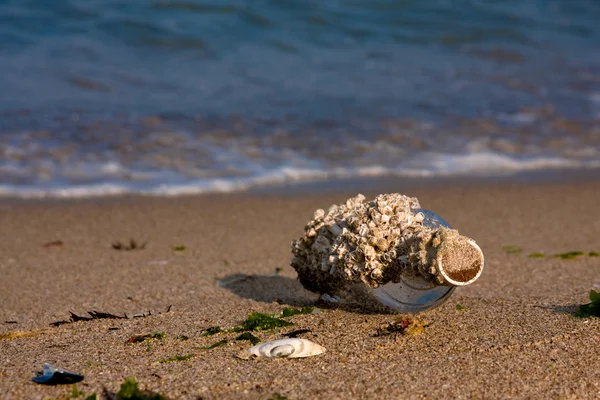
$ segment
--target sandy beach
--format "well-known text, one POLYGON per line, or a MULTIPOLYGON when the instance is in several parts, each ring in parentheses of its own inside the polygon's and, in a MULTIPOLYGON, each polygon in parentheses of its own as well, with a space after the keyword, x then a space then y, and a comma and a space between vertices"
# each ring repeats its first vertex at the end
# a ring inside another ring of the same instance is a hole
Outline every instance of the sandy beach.
POLYGON ((600 288, 600 258, 586 255, 600 249, 600 182, 538 183, 481 182, 428 185, 388 182, 376 188, 288 194, 256 193, 169 198, 122 197, 79 200, 26 201, 6 200, 0 202, 0 393, 2 399, 66 398, 72 391, 71 385, 43 386, 30 381, 45 361, 86 375, 76 387, 87 395, 108 390, 116 393, 126 377, 134 377, 142 387, 175 399, 270 399, 278 394, 291 399, 406 398, 538 398, 583 399, 600 397, 600 319, 574 318, 576 306, 588 302, 588 291, 600 288), (486 256, 486 267, 478 282, 460 289, 441 307, 416 316, 429 324, 420 336, 391 335, 374 337, 377 329, 395 320, 395 314, 372 314, 315 304, 318 296, 303 289, 290 265, 290 242, 299 236, 314 210, 338 203, 362 191, 368 198, 383 192, 397 192, 418 197, 423 207, 437 212, 463 234, 476 239, 486 256), (263 361, 238 359, 233 356, 251 346, 248 341, 235 341, 236 332, 202 336, 204 329, 217 325, 226 330, 237 326, 252 312, 276 313, 287 307, 318 305, 321 313, 288 317, 293 326, 254 334, 262 341, 276 339, 295 329, 310 329, 301 336, 326 347, 327 353, 310 358, 263 361), (122 315, 153 312, 150 316, 127 319, 102 319, 51 326, 53 322, 69 319, 69 311, 81 316, 92 310, 122 315), (124 251, 111 248, 115 241, 127 242, 148 243, 142 250, 124 251), (127 344, 129 337, 163 331, 165 338, 127 344), (568 261, 551 255, 578 250, 587 254, 568 261), (157 361, 192 354, 187 360, 162 363, 157 361), (224 346, 204 349, 220 340, 228 340, 224 346), (517 246, 521 251, 507 252, 504 246, 517 246), (527 257, 538 252, 546 254, 540 258, 527 257), (459 303, 468 309, 456 310, 459 303))

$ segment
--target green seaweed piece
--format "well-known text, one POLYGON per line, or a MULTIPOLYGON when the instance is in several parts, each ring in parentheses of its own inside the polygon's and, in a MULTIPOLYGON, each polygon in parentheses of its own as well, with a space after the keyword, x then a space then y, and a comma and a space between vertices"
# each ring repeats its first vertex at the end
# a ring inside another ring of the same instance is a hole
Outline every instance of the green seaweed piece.
POLYGON ((103 364, 99 362, 97 362, 90 360, 86 360, 84 364, 87 368, 95 367, 99 367, 104 365, 103 364))
POLYGON ((79 391, 76 384, 73 384, 71 394, 70 393, 69 398, 73 398, 73 399, 86 396, 84 395, 86 394, 82 391, 79 391))
POLYGON ((183 355, 180 356, 180 355, 165 359, 158 360, 159 363, 168 363, 173 362, 184 361, 191 358, 195 356, 197 354, 192 353, 191 354, 183 355))
POLYGON ((588 256, 593 257, 600 257, 600 252, 593 251, 588 253, 588 256))
POLYGON ((219 341, 207 347, 201 347, 201 349, 206 350, 214 349, 214 348, 222 346, 226 344, 227 344, 227 340, 224 339, 224 340, 219 341))
POLYGON ((502 249, 506 252, 510 254, 516 253, 520 253, 522 250, 522 248, 517 246, 511 245, 506 245, 508 246, 503 246, 502 249))
POLYGON ((76 384, 73 384, 72 387, 71 393, 66 397, 72 399, 84 398, 84 400, 97 400, 97 396, 96 393, 93 393, 87 396, 86 396, 84 391, 80 390, 78 390, 76 384))
POLYGON ((254 331, 271 330, 282 327, 293 325, 293 324, 287 321, 272 316, 268 314, 253 312, 248 317, 240 326, 233 329, 234 332, 250 331, 254 331))
POLYGON ((236 340, 249 340, 253 346, 254 345, 255 345, 261 341, 260 339, 253 335, 249 332, 246 332, 236 337, 235 341, 236 340))
POLYGON ((589 298, 591 302, 586 304, 579 306, 574 315, 581 318, 590 317, 600 317, 600 293, 593 290, 591 290, 589 294, 589 298))
POLYGON ((576 257, 585 255, 585 253, 581 251, 573 251, 564 253, 558 254, 557 254, 553 257, 564 259, 566 260, 575 259, 576 257))
POLYGON ((280 394, 280 393, 277 392, 273 394, 268 400, 288 400, 288 397, 280 394))
POLYGON ((174 338, 182 341, 190 340, 189 339, 189 337, 185 335, 179 335, 174 338))
POLYGON ((144 391, 140 390, 137 381, 133 378, 126 378, 124 383, 121 384, 119 392, 116 395, 117 400, 168 400, 166 397, 158 393, 153 392, 149 391, 144 391))
POLYGON ((528 255, 529 258, 544 258, 545 256, 545 254, 541 252, 536 252, 528 255))
POLYGON ((211 336, 216 334, 222 332, 220 326, 214 326, 212 327, 206 328, 202 334, 202 336, 211 336))
POLYGON ((186 247, 184 246, 177 246, 172 249, 175 251, 185 251, 186 249, 186 247))
POLYGON ((462 311, 469 310, 470 308, 461 304, 457 303, 456 306, 456 310, 458 311, 462 311))
POLYGON ((288 317, 301 314, 310 314, 314 311, 315 307, 306 306, 299 309, 290 307, 286 308, 283 309, 281 313, 281 317, 288 317))

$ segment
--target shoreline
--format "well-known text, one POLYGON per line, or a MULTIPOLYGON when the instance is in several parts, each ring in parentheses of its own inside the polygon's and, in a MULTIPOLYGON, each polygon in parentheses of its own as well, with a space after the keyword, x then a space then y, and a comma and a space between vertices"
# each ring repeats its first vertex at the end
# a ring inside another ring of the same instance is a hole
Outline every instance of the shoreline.
POLYGON ((600 182, 582 177, 574 181, 552 182, 481 181, 410 184, 404 181, 370 181, 359 187, 313 191, 301 187, 283 194, 251 192, 165 198, 136 196, 78 199, 0 200, 0 305, 0 335, 14 331, 37 332, 27 336, 0 340, 0 389, 10 399, 55 397, 71 393, 71 385, 47 387, 29 381, 44 361, 85 374, 85 380, 76 386, 87 393, 101 393, 103 387, 116 392, 126 377, 135 377, 142 388, 157 391, 173 398, 268 398, 278 393, 289 398, 434 397, 561 397, 594 398, 600 391, 596 370, 600 370, 596 341, 600 320, 573 318, 577 305, 587 301, 588 290, 600 287, 600 257, 583 256, 567 261, 552 255, 576 250, 599 251, 600 212, 596 206, 600 193, 600 182), (316 295, 303 289, 290 265, 290 242, 298 236, 316 208, 325 208, 361 191, 369 198, 391 190, 419 198, 422 206, 439 214, 463 234, 475 239, 485 253, 486 266, 480 279, 470 286, 458 288, 444 305, 416 316, 428 322, 424 335, 373 337, 376 330, 394 321, 394 314, 372 314, 320 305, 316 295), (294 329, 311 329, 305 337, 327 348, 323 355, 300 360, 246 361, 232 357, 251 345, 228 333, 203 337, 203 331, 212 326, 233 329, 252 312, 277 313, 284 308, 308 305, 321 307, 321 314, 291 316, 289 329, 253 333, 262 341, 277 339, 294 329), (121 315, 152 311, 157 315, 141 318, 82 321, 54 327, 49 323, 69 319, 69 310, 81 316, 93 310, 121 315), (164 331, 166 338, 138 344, 126 343, 131 336, 164 331), (131 238, 147 245, 143 250, 119 251, 111 247, 116 240, 126 243, 131 238), (157 360, 192 354, 189 359, 162 364, 157 360), (210 350, 202 349, 222 340, 227 344, 210 350), (503 247, 518 246, 522 251, 510 254, 503 247), (236 282, 223 288, 217 282, 228 279, 236 282), (544 258, 528 258, 533 252, 544 252, 544 258), (42 246, 60 240, 62 245, 42 246), (457 303, 469 309, 457 311, 457 303))
POLYGON ((0 195, 0 203, 43 202, 81 201, 111 199, 170 199, 211 196, 265 196, 326 195, 334 193, 351 193, 355 190, 370 192, 389 190, 396 187, 412 189, 417 188, 449 188, 456 185, 480 186, 499 185, 545 185, 598 182, 600 178, 597 168, 583 168, 579 169, 569 169, 526 171, 502 174, 460 175, 416 177, 383 176, 369 177, 335 178, 320 180, 286 182, 288 183, 258 185, 244 189, 229 191, 209 190, 205 192, 172 194, 150 193, 110 193, 67 196, 57 195, 35 196, 0 195))

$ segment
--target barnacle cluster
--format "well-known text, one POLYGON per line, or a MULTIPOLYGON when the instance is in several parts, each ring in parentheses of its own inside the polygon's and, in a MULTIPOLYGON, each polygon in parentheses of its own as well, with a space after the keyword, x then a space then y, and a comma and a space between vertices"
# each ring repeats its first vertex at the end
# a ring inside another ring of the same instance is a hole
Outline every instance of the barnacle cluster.
POLYGON ((293 258, 291 264, 298 273, 299 280, 307 289, 322 293, 336 293, 350 284, 363 283, 372 289, 390 282, 399 282, 402 275, 417 274, 439 285, 452 285, 469 283, 478 277, 483 267, 483 255, 473 240, 459 235, 457 231, 443 227, 432 228, 423 224, 424 216, 417 199, 393 193, 378 195, 375 199, 368 201, 360 194, 339 205, 332 205, 327 212, 321 209, 316 211, 312 220, 306 225, 304 235, 292 243, 293 258))

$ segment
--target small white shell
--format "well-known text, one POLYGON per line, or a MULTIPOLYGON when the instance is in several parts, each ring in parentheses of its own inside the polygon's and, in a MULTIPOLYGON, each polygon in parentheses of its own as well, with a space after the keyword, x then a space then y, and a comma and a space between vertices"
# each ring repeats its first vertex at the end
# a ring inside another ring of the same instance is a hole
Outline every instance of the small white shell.
POLYGON ((279 358, 283 357, 292 358, 308 357, 320 354, 327 350, 323 347, 306 339, 290 338, 288 339, 282 339, 258 344, 252 347, 248 350, 250 354, 263 359, 279 358))

